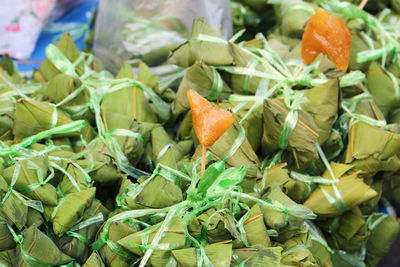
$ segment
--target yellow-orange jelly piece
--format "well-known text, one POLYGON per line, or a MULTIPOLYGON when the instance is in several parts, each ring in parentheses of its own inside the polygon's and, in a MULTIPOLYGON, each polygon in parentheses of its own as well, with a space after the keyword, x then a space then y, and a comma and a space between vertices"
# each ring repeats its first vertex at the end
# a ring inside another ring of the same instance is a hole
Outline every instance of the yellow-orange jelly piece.
POLYGON ((234 115, 230 112, 221 108, 212 106, 211 103, 195 91, 190 88, 187 92, 188 100, 192 113, 193 126, 196 134, 201 144, 207 147, 210 146, 222 136, 229 127, 233 124, 234 120, 234 115))
POLYGON ((328 12, 321 8, 318 8, 317 12, 313 15, 305 29, 302 39, 302 57, 305 64, 309 64, 313 62, 317 56, 321 53, 328 55, 329 57, 342 72, 346 72, 349 64, 352 38, 351 33, 345 22, 337 18, 328 12))

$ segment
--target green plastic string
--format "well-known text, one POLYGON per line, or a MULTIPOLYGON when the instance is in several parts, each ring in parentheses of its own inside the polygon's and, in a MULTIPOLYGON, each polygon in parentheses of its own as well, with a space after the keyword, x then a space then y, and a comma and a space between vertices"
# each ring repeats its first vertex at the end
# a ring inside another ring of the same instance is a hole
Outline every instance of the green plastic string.
MULTIPOLYGON (((159 230, 154 237, 150 245, 154 247, 158 245, 165 233, 168 229, 169 225, 180 210, 182 206, 182 205, 177 204, 175 208, 173 208, 169 211, 162 224, 159 230)), ((152 254, 154 251, 154 249, 150 248, 145 253, 140 263, 139 267, 145 267, 152 254)))
POLYGON ((336 180, 331 179, 327 179, 319 176, 311 176, 306 174, 302 174, 291 170, 290 175, 292 178, 305 183, 310 184, 318 183, 319 184, 328 185, 337 184, 340 180, 334 179, 336 180))
POLYGON ((289 88, 285 87, 283 91, 284 100, 287 107, 289 111, 286 117, 282 128, 279 136, 278 143, 280 149, 284 150, 288 147, 290 138, 296 126, 298 119, 298 110, 300 109, 300 105, 303 101, 303 92, 297 92, 289 91, 289 88))
POLYGON ((356 122, 362 122, 370 125, 376 127, 382 127, 387 125, 386 121, 377 120, 365 115, 352 112, 346 105, 345 102, 342 102, 341 108, 346 112, 345 116, 346 115, 352 119, 350 122, 350 125, 354 124, 356 122))
MULTIPOLYGON (((250 81, 251 77, 252 76, 248 75, 243 78, 243 82, 242 89, 244 94, 250 93, 250 81)), ((259 61, 254 59, 248 63, 247 68, 250 69, 256 70, 257 67, 259 63, 259 61)))
POLYGON ((225 154, 222 160, 225 162, 227 162, 237 151, 241 146, 245 140, 246 138, 246 134, 244 129, 240 124, 239 126, 239 134, 232 145, 225 154))
POLYGON ((51 180, 55 177, 55 173, 53 167, 49 166, 50 172, 46 179, 42 180, 44 179, 40 176, 38 176, 38 178, 39 182, 37 183, 31 184, 26 187, 18 191, 23 194, 27 194, 36 190, 36 189, 45 185, 51 180))
POLYGON ((71 183, 75 188, 78 192, 81 192, 81 190, 77 182, 73 176, 63 168, 56 163, 54 162, 49 162, 50 166, 60 171, 65 175, 66 175, 69 180, 71 183))
POLYGON ((98 224, 104 221, 104 217, 103 214, 100 213, 100 214, 85 220, 72 227, 69 231, 66 232, 66 235, 72 237, 76 238, 85 244, 88 245, 92 242, 87 238, 75 232, 95 224, 98 224))
POLYGON ((11 156, 15 156, 19 155, 22 150, 31 146, 39 141, 55 135, 68 133, 75 132, 79 131, 86 126, 87 122, 83 120, 79 120, 67 124, 56 127, 52 129, 46 130, 34 135, 28 137, 23 139, 20 143, 12 145, 12 146, 4 148, 0 148, 0 157, 11 156))
POLYGON ((224 208, 216 211, 211 215, 209 217, 203 225, 201 229, 201 237, 205 242, 209 243, 208 240, 208 229, 212 219, 217 215, 218 215, 224 212, 228 212, 228 209, 224 208))
POLYGON ((223 87, 223 81, 220 75, 217 70, 213 67, 211 65, 211 70, 213 75, 212 82, 212 86, 210 90, 211 91, 209 95, 207 97, 208 100, 213 101, 217 100, 221 93, 222 93, 223 87))
POLYGON ((8 188, 6 193, 0 202, 0 208, 1 208, 10 196, 12 194, 18 198, 23 204, 36 210, 40 212, 43 212, 43 206, 41 202, 40 201, 32 200, 28 200, 22 197, 19 192, 15 191, 13 188, 16 182, 20 175, 21 167, 19 163, 16 163, 11 182, 8 188))
POLYGON ((325 247, 331 254, 333 253, 333 249, 330 248, 326 241, 324 237, 320 235, 318 229, 312 221, 306 220, 305 219, 305 224, 307 227, 311 235, 312 240, 316 241, 325 247))
POLYGON ((161 156, 162 158, 168 150, 174 147, 174 144, 173 144, 169 143, 171 144, 166 144, 159 152, 157 155, 157 160, 160 160, 161 156))
MULTIPOLYGON (((337 184, 331 184, 332 188, 335 194, 335 197, 331 196, 323 187, 319 187, 321 191, 324 195, 328 202, 334 206, 340 211, 344 211, 348 209, 347 205, 346 204, 340 191, 336 185, 337 184)), ((323 163, 327 169, 333 180, 337 180, 337 179, 320 145, 317 143, 316 147, 319 155, 323 163)))
POLYGON ((25 262, 32 266, 37 267, 56 267, 52 265, 44 262, 33 257, 26 249, 24 245, 24 239, 22 235, 17 234, 11 226, 7 224, 8 228, 14 239, 14 240, 19 246, 21 253, 21 255, 24 261, 25 262))
POLYGON ((298 218, 307 219, 312 219, 316 218, 316 216, 312 211, 305 207, 301 206, 293 206, 287 207, 283 205, 278 202, 271 199, 263 200, 257 198, 250 195, 243 193, 235 192, 231 192, 229 193, 233 196, 237 196, 246 199, 254 201, 266 208, 271 209, 275 211, 280 212, 287 216, 290 215, 298 218))
POLYGON ((228 45, 228 42, 225 40, 221 38, 204 34, 199 34, 191 37, 190 40, 198 41, 202 41, 215 43, 219 44, 228 45))
POLYGON ((21 167, 19 163, 16 163, 15 166, 11 182, 8 188, 6 193, 0 203, 0 207, 2 207, 7 199, 8 199, 10 195, 13 191, 13 187, 15 184, 21 172, 21 167))
POLYGON ((75 71, 75 67, 61 51, 59 48, 52 44, 50 44, 46 47, 45 51, 47 59, 50 60, 53 65, 59 70, 63 73, 64 73, 71 76, 76 77, 78 76, 75 71))

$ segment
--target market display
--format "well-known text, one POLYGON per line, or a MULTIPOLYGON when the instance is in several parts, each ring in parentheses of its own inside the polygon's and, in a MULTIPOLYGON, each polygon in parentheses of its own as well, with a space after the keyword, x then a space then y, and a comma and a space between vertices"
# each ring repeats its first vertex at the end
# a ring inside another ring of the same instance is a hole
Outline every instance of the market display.
POLYGON ((68 33, 55 45, 51 44, 46 48, 46 58, 30 79, 21 75, 7 56, 0 61, 0 266, 22 266, 43 267, 58 266, 113 267, 280 266, 325 267, 376 266, 389 250, 399 233, 400 225, 393 207, 400 208, 400 1, 286 1, 234 0, 231 4, 235 33, 230 40, 225 40, 222 33, 200 18, 194 20, 191 34, 170 53, 165 70, 157 75, 146 63, 123 64, 115 75, 103 68, 102 64, 93 54, 79 51, 68 33))

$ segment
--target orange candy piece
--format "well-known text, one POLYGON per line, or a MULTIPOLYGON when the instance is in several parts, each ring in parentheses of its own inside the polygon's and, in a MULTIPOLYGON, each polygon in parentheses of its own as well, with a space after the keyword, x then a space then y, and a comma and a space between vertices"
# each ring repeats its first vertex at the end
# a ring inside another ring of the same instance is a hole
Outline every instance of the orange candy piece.
POLYGON ((320 7, 317 11, 312 17, 305 29, 302 39, 302 57, 305 64, 309 64, 313 62, 317 56, 321 53, 328 55, 329 57, 342 72, 346 72, 349 65, 352 39, 351 33, 345 22, 337 18, 320 7))
POLYGON ((190 88, 187 92, 188 101, 192 112, 192 117, 194 129, 197 136, 201 144, 207 147, 210 146, 222 136, 229 127, 233 124, 234 120, 234 115, 230 112, 221 108, 212 106, 211 103, 195 91, 190 88))

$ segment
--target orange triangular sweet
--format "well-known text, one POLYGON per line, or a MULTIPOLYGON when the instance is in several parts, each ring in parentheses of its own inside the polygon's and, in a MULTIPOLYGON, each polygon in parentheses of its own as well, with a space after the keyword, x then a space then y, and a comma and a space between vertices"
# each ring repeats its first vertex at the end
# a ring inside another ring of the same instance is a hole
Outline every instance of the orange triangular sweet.
POLYGON ((311 17, 310 21, 306 27, 302 39, 302 57, 305 64, 311 64, 320 53, 326 54, 335 64, 339 70, 346 72, 349 65, 352 39, 351 33, 345 22, 337 18, 328 12, 321 8, 318 8, 317 12, 311 17))
POLYGON ((212 106, 211 103, 195 91, 190 88, 187 92, 188 101, 192 112, 192 117, 194 129, 197 136, 201 144, 207 147, 212 145, 215 141, 219 139, 232 124, 234 121, 234 115, 230 112, 221 108, 212 106))

